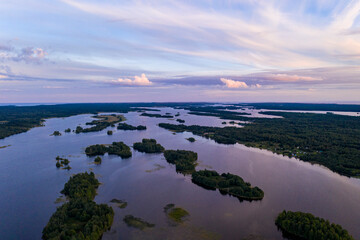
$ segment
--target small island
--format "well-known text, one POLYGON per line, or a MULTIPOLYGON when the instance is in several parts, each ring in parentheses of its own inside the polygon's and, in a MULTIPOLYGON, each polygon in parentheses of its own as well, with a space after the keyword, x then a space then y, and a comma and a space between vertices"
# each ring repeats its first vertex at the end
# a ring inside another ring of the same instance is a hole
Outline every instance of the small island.
POLYGON ((114 215, 113 209, 105 204, 98 204, 93 201, 99 184, 93 172, 89 173, 85 172, 85 173, 76 174, 66 183, 61 193, 68 197, 69 202, 64 204, 56 210, 43 230, 42 235, 42 240, 59 239, 100 239, 103 233, 111 227, 114 215))
POLYGON ((160 153, 164 151, 165 150, 163 146, 157 143, 158 142, 154 139, 142 139, 142 142, 138 142, 134 143, 133 148, 138 151, 140 152, 151 153, 160 153))
POLYGON ((180 119, 176 119, 177 122, 181 123, 185 123, 185 120, 180 119))
POLYGON ((97 156, 94 160, 95 164, 101 164, 102 160, 100 156, 97 156))
POLYGON ((185 174, 190 174, 194 172, 195 170, 196 162, 198 157, 196 152, 189 151, 183 150, 167 150, 164 152, 164 156, 168 163, 175 164, 176 166, 176 171, 185 174))
POLYGON ((107 135, 113 135, 113 131, 109 130, 107 131, 107 135))
POLYGON ((167 217, 177 223, 182 223, 190 214, 184 209, 180 207, 177 207, 173 204, 167 204, 164 208, 164 212, 166 213, 167 217))
POLYGON ((70 161, 69 160, 65 158, 60 158, 62 157, 58 156, 56 158, 57 163, 56 161, 56 167, 58 168, 63 167, 63 169, 69 170, 72 168, 69 165, 70 161))
POLYGON ((250 183, 246 182, 239 176, 228 173, 224 173, 220 175, 220 174, 215 171, 205 170, 200 170, 192 174, 192 182, 207 189, 214 190, 219 189, 221 193, 225 193, 236 197, 242 200, 261 200, 264 196, 264 192, 260 188, 256 187, 251 187, 250 183))
POLYGON ((185 138, 190 142, 195 142, 196 141, 195 138, 191 137, 189 138, 185 138))
POLYGON ((129 227, 139 228, 137 229, 144 230, 146 228, 151 228, 155 226, 155 224, 152 224, 147 222, 140 218, 135 217, 131 215, 126 215, 123 220, 129 227))
POLYGON ((120 130, 145 130, 147 129, 146 126, 141 125, 135 126, 124 123, 119 123, 117 129, 120 130))
POLYGON ((88 128, 82 128, 81 126, 77 126, 75 133, 79 134, 80 133, 94 132, 101 131, 108 127, 113 125, 116 123, 126 120, 124 116, 122 115, 110 114, 112 115, 97 115, 93 117, 98 119, 99 120, 94 120, 91 122, 87 122, 86 125, 92 125, 92 127, 88 128))
POLYGON ((70 130, 72 129, 68 128, 63 131, 66 133, 70 133, 72 131, 70 130))
POLYGON ((55 131, 49 136, 61 136, 62 135, 59 131, 55 131))
POLYGON ((107 153, 110 155, 117 155, 121 157, 122 158, 128 158, 132 156, 132 154, 129 146, 122 142, 113 142, 111 145, 99 144, 88 146, 85 150, 86 155, 88 156, 105 155, 103 154, 107 153))
POLYGON ((113 198, 115 199, 113 199, 109 202, 116 204, 119 208, 123 209, 126 208, 128 203, 126 201, 120 200, 113 198))
POLYGON ((289 236, 306 240, 327 239, 334 239, 351 240, 355 239, 344 229, 339 225, 331 223, 327 220, 317 217, 316 217, 309 213, 297 212, 285 211, 285 210, 277 216, 275 223, 283 232, 284 234, 289 236))

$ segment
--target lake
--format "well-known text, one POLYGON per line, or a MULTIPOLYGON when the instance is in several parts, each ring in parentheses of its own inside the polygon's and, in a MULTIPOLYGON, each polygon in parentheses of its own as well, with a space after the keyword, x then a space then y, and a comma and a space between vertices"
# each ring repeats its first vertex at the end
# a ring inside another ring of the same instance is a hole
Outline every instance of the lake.
MULTIPOLYGON (((41 239, 41 231, 60 203, 55 203, 64 185, 72 174, 93 170, 101 183, 95 201, 112 205, 115 212, 114 222, 111 230, 105 233, 102 239, 284 239, 274 223, 277 214, 284 210, 310 212, 315 215, 341 225, 356 239, 360 239, 360 179, 344 177, 332 172, 324 167, 277 155, 265 150, 249 148, 239 144, 233 145, 218 144, 211 140, 187 133, 173 133, 157 126, 160 122, 178 123, 174 120, 144 117, 137 112, 123 114, 127 119, 126 123, 134 125, 147 125, 147 131, 122 131, 111 127, 100 132, 84 133, 79 134, 63 132, 67 128, 75 129, 79 125, 93 120, 90 115, 81 115, 64 118, 47 119, 44 127, 34 128, 27 132, 9 137, 0 141, 0 146, 12 145, 0 150, 0 239, 41 239), (162 154, 146 154, 132 150, 133 156, 128 159, 105 155, 100 166, 93 163, 94 157, 87 157, 84 152, 85 147, 94 144, 109 144, 115 141, 122 141, 130 146, 144 138, 154 138, 167 149, 183 149, 198 152, 198 169, 209 169, 236 174, 252 184, 264 190, 266 196, 260 201, 240 201, 236 198, 199 187, 191 182, 191 177, 176 173, 175 166, 167 163, 162 154), (177 226, 170 224, 163 210, 168 203, 172 203, 187 210, 190 214, 188 220, 177 226), (128 213, 152 223, 156 224, 155 228, 147 229, 143 231, 128 227, 122 220, 128 213), (55 168, 55 159, 58 155, 68 158, 72 167, 70 171, 55 168), (128 206, 122 210, 108 202, 114 198, 128 201, 128 206), (62 136, 49 136, 56 130, 62 131, 62 136), (185 139, 193 136, 197 142, 191 143, 185 139), (113 130, 114 134, 110 136, 106 135, 107 130, 113 130)), ((174 115, 180 111, 179 118, 186 120, 185 124, 223 127, 223 120, 213 117, 190 115, 185 110, 168 108, 162 108, 160 113, 164 114, 168 112, 174 115)))

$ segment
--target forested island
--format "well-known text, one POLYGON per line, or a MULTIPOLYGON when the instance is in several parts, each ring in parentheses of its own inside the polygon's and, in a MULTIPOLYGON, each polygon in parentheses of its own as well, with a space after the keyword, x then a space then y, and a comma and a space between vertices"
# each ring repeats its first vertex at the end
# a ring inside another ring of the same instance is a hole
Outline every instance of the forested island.
POLYGON ((228 144, 240 143, 250 147, 254 147, 269 150, 273 152, 291 157, 295 157, 308 162, 321 164, 336 172, 346 176, 360 177, 360 118, 356 117, 328 114, 297 113, 281 112, 266 112, 265 114, 280 116, 284 118, 259 118, 241 128, 229 127, 209 127, 193 125, 191 126, 160 123, 159 126, 172 131, 179 132, 188 131, 194 134, 215 140, 217 143, 228 144))
POLYGON ((230 195, 234 196, 242 200, 261 200, 264 196, 264 192, 260 188, 256 187, 251 187, 250 183, 246 182, 239 176, 228 173, 224 173, 220 175, 220 174, 215 171, 205 170, 201 170, 193 173, 192 176, 192 181, 196 184, 201 186, 207 189, 216 190, 214 189, 219 189, 221 193, 226 193, 230 195))
POLYGON ((42 239, 46 240, 51 239, 55 240, 70 239, 84 240, 88 239, 92 239, 96 240, 101 239, 102 234, 110 228, 112 224, 114 215, 113 209, 105 204, 98 204, 93 201, 99 184, 93 172, 89 173, 85 172, 73 176, 65 185, 61 193, 68 197, 69 202, 57 208, 56 212, 51 217, 48 223, 43 230, 42 239))
POLYGON ((164 156, 168 163, 175 164, 176 166, 176 171, 185 174, 190 174, 194 172, 195 171, 196 163, 198 156, 196 152, 183 150, 167 150, 165 151, 164 152, 164 156))
POLYGON ((88 156, 105 155, 103 154, 107 153, 110 155, 117 155, 121 157, 122 158, 128 158, 132 156, 131 148, 124 143, 122 142, 114 142, 110 145, 100 144, 92 145, 88 146, 85 150, 86 155, 88 156))
POLYGON ((164 151, 165 150, 164 147, 157 143, 158 142, 154 139, 142 139, 142 142, 138 142, 134 143, 133 148, 138 151, 140 152, 151 153, 160 153, 164 151))
POLYGON ((98 120, 94 120, 91 122, 87 122, 86 125, 91 125, 93 126, 89 128, 85 128, 85 129, 80 126, 77 127, 75 131, 77 134, 81 133, 94 132, 101 131, 112 125, 121 121, 124 121, 125 119, 123 115, 117 115, 114 114, 110 115, 98 115, 94 116, 94 118, 98 118, 98 120))
POLYGON ((320 218, 316 217, 309 213, 297 212, 285 211, 285 210, 277 216, 275 223, 283 232, 286 236, 298 238, 306 240, 354 240, 354 238, 344 229, 339 225, 331 223, 327 220, 320 218))
POLYGON ((147 129, 146 126, 141 125, 135 126, 124 123, 119 123, 117 127, 118 130, 145 130, 147 129))
POLYGON ((141 116, 151 117, 158 118, 174 118, 174 116, 168 114, 164 115, 158 114, 142 113, 141 116))

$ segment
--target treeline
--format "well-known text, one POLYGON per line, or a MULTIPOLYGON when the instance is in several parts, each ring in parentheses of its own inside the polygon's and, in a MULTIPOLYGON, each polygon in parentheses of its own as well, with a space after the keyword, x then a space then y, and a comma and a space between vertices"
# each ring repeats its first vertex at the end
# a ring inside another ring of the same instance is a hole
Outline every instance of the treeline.
POLYGON ((147 129, 146 126, 141 125, 135 126, 124 123, 119 123, 117 127, 118 130, 145 130, 147 129))
POLYGON ((285 211, 285 210, 277 216, 275 223, 285 234, 307 240, 353 240, 354 238, 344 229, 339 225, 331 223, 327 220, 320 218, 316 217, 309 213, 297 212, 285 211))
POLYGON ((126 120, 125 119, 124 116, 120 115, 118 115, 112 114, 114 115, 94 116, 101 119, 97 120, 93 120, 92 122, 87 122, 86 125, 95 125, 89 128, 85 128, 85 129, 78 125, 75 131, 76 134, 82 133, 93 132, 101 131, 105 129, 110 126, 114 126, 115 123, 126 120))
POLYGON ((155 139, 142 139, 142 142, 138 142, 134 143, 133 148, 138 151, 140 152, 151 153, 160 153, 164 151, 165 150, 164 148, 160 143, 159 145, 155 139))
POLYGON ((164 115, 158 114, 142 113, 140 116, 152 117, 157 118, 174 118, 174 116, 168 114, 164 115))
POLYGON ((219 189, 221 193, 226 193, 233 196, 240 198, 238 199, 251 200, 261 200, 264 196, 264 192, 260 188, 256 187, 251 187, 250 183, 246 182, 240 177, 236 175, 228 173, 224 173, 220 175, 220 174, 215 171, 205 170, 200 170, 192 174, 192 181, 196 184, 212 190, 219 189))
POLYGON ((132 156, 132 153, 129 146, 122 142, 114 142, 110 145, 98 144, 88 146, 85 150, 86 155, 89 156, 104 155, 106 152, 110 155, 117 155, 123 158, 128 158, 132 156))
POLYGON ((304 103, 251 103, 247 104, 239 104, 239 106, 245 107, 252 107, 258 109, 284 110, 294 110, 315 111, 335 111, 356 112, 360 112, 360 105, 350 104, 324 104, 304 103))
POLYGON ((180 150, 168 150, 164 151, 164 156, 168 163, 175 164, 176 166, 176 171, 184 174, 189 173, 193 173, 197 164, 196 162, 198 157, 197 153, 192 151, 180 150))
POLYGON ((346 176, 360 177, 360 118, 340 115, 330 114, 293 113, 283 112, 267 112, 263 114, 277 115, 284 118, 259 118, 255 120, 250 124, 246 124, 243 128, 227 127, 222 128, 216 127, 207 127, 194 125, 190 126, 164 123, 160 123, 159 126, 172 131, 188 131, 194 134, 215 140, 217 143, 228 144, 242 143, 247 146, 265 149, 291 157, 295 157, 308 162, 321 164, 336 172, 346 176))
POLYGON ((101 239, 103 233, 111 227, 114 215, 113 209, 105 204, 96 204, 93 200, 95 196, 97 187, 100 185, 93 172, 89 174, 85 172, 76 175, 70 178, 61 192, 69 198, 69 202, 57 208, 56 212, 51 217, 48 223, 43 230, 42 234, 42 239, 47 240, 69 240, 73 239, 82 240, 96 240, 101 239))

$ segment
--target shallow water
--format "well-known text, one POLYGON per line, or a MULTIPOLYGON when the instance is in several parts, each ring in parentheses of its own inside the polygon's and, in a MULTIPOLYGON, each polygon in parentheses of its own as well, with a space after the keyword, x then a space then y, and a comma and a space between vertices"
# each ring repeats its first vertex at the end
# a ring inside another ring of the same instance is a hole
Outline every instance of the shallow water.
MULTIPOLYGON (((40 239, 42 230, 59 204, 54 203, 59 196, 64 184, 71 174, 92 170, 96 173, 102 184, 94 201, 107 204, 113 198, 121 199, 129 202, 125 210, 112 205, 115 211, 114 223, 110 231, 104 234, 103 239, 236 239, 241 239, 256 235, 260 239, 282 239, 281 232, 277 230, 274 221, 276 215, 284 209, 288 210, 309 212, 341 225, 351 233, 355 239, 360 239, 360 229, 358 225, 360 218, 360 179, 343 177, 323 167, 280 156, 267 151, 246 147, 242 145, 224 145, 187 133, 173 133, 157 126, 161 122, 178 123, 173 120, 152 118, 139 116, 139 112, 125 114, 128 124, 148 126, 146 131, 125 131, 109 128, 100 132, 76 134, 70 132, 59 137, 49 136, 54 130, 62 131, 67 128, 75 129, 79 123, 84 124, 92 120, 91 115, 81 115, 60 119, 50 119, 45 122, 45 126, 32 129, 26 133, 15 135, 0 141, 0 146, 12 145, 0 150, 0 239, 40 239), (92 144, 107 143, 123 141, 130 146, 143 138, 154 138, 167 149, 182 149, 196 151, 199 157, 199 165, 197 169, 213 169, 219 172, 230 172, 239 175, 248 181, 264 190, 265 196, 263 200, 250 202, 246 201, 240 202, 236 197, 224 196, 217 191, 209 191, 192 183, 190 177, 177 174, 174 166, 167 163, 162 154, 146 154, 133 151, 133 157, 124 160, 119 157, 105 155, 101 165, 92 164, 94 158, 88 158, 84 153, 85 147, 92 144), (162 210, 167 203, 173 203, 187 210, 191 215, 183 225, 172 226, 162 210), (128 227, 121 220, 127 213, 156 224, 155 228, 142 231, 128 227), (56 155, 69 157, 71 171, 55 169, 56 155), (185 139, 192 136, 198 141, 192 143, 185 139), (108 129, 115 131, 111 137, 106 134, 108 129), (158 169, 158 164, 165 167, 158 169)), ((169 112, 173 114, 180 112, 179 118, 184 119, 188 125, 194 124, 214 126, 223 126, 220 119, 212 117, 189 115, 183 110, 164 108, 161 113, 169 112)))

